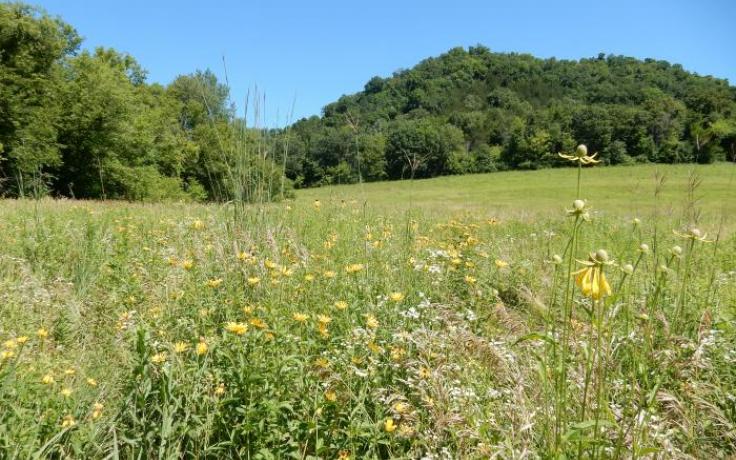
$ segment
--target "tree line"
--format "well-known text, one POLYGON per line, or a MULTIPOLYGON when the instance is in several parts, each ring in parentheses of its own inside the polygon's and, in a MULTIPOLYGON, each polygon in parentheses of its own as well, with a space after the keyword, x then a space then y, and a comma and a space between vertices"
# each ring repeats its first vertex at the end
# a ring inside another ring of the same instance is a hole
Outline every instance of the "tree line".
POLYGON ((283 167, 274 163, 272 149, 279 149, 279 139, 262 130, 248 129, 243 120, 236 117, 227 86, 219 82, 211 71, 198 71, 178 77, 168 85, 146 83, 146 72, 132 56, 107 48, 80 51, 81 39, 73 27, 35 7, 19 3, 2 3, 0 7, 0 194, 7 196, 53 195, 81 198, 121 198, 133 200, 177 199, 194 200, 232 200, 242 187, 250 189, 240 197, 253 198, 256 193, 273 198, 284 194, 283 167))
POLYGON ((426 59, 411 69, 398 71, 388 78, 374 77, 356 94, 343 96, 323 109, 321 116, 308 117, 282 129, 251 129, 237 115, 228 90, 209 69, 179 76, 167 85, 146 82, 146 72, 132 56, 112 49, 81 50, 81 38, 72 26, 22 2, 0 4, 0 195, 5 196, 51 195, 84 198, 227 200, 285 197, 290 188, 328 184, 562 166, 556 152, 571 152, 577 143, 584 143, 607 164, 646 162, 714 162, 736 158, 736 89, 725 80, 699 76, 669 62, 607 55, 576 61, 538 58, 523 54, 491 52, 487 47, 454 48, 439 57, 426 59))

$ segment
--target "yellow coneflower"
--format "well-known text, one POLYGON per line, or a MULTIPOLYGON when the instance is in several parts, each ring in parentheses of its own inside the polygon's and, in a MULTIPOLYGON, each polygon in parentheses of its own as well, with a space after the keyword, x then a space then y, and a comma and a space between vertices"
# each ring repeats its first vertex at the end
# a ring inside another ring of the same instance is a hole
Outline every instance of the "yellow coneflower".
POLYGON ((332 318, 330 316, 321 314, 317 317, 319 323, 327 325, 328 324, 332 321, 332 318))
POLYGON ((305 274, 304 276, 304 280, 307 282, 311 282, 314 281, 315 278, 313 274, 305 274))
POLYGON ((253 318, 249 320, 249 324, 258 329, 265 329, 268 327, 267 323, 262 320, 258 318, 253 318))
POLYGON ((329 391, 325 392, 325 399, 330 402, 335 402, 337 399, 337 393, 331 390, 327 390, 329 391))
POLYGON ((398 414, 402 415, 408 412, 410 408, 409 404, 408 404, 404 402, 398 402, 393 405, 393 410, 398 414))
POLYGON ((189 348, 189 344, 185 342, 181 341, 174 343, 174 352, 177 353, 182 353, 186 352, 189 348))
POLYGON ((225 392, 225 384, 223 383, 221 383, 215 388, 214 393, 217 396, 222 396, 225 392))
POLYGON ((393 418, 387 418, 384 422, 384 429, 387 433, 391 433, 395 431, 397 427, 394 422, 393 418))
POLYGON ((313 206, 315 209, 319 209, 321 206, 321 204, 320 200, 314 200, 313 205, 313 206))
POLYGON ((29 339, 28 336, 20 336, 15 339, 15 340, 18 345, 22 345, 26 343, 29 339))
POLYGON ((91 418, 94 420, 98 419, 102 414, 103 408, 104 410, 104 405, 100 403, 94 403, 93 406, 93 410, 91 414, 91 418))
POLYGON ((51 385, 55 383, 55 381, 54 377, 50 374, 46 374, 42 377, 41 382, 45 385, 51 385))
POLYGON ((338 310, 344 310, 348 308, 348 303, 345 301, 340 300, 335 302, 334 305, 338 310))
POLYGON ((329 360, 326 358, 322 357, 315 359, 315 365, 318 367, 323 368, 327 368, 329 365, 329 360))
POLYGON ((72 392, 73 391, 69 388, 65 387, 60 392, 61 395, 65 397, 67 397, 71 396, 72 392))
POLYGON ((302 313, 294 313, 292 316, 293 319, 298 322, 304 322, 308 320, 309 318, 310 317, 306 314, 302 313))
POLYGON ((324 278, 329 279, 335 278, 336 274, 336 272, 329 270, 331 271, 325 271, 323 274, 324 278))
POLYGON ((197 219, 192 222, 192 228, 196 230, 200 230, 204 228, 205 226, 204 222, 201 220, 197 219))
POLYGON ((94 387, 95 387, 99 384, 98 383, 95 378, 86 378, 86 383, 91 386, 94 387))
POLYGON ((375 316, 371 314, 367 314, 366 316, 365 314, 366 322, 366 327, 370 329, 376 329, 379 327, 379 323, 375 316))
POLYGON ((562 158, 572 162, 578 162, 584 165, 595 164, 600 163, 600 160, 595 160, 597 153, 591 154, 593 155, 588 155, 588 151, 586 145, 580 144, 576 149, 575 153, 570 155, 561 153, 557 154, 562 158))
POLYGON ((205 338, 200 338, 200 340, 196 347, 196 355, 201 356, 205 355, 208 351, 208 345, 204 339, 205 338))
POLYGON ((248 325, 243 323, 237 322, 228 322, 225 327, 225 331, 238 335, 242 335, 246 333, 248 329, 248 325))
POLYGON ((249 286, 255 286, 259 284, 261 280, 259 277, 250 277, 246 279, 249 286))
POLYGON ((383 348, 374 342, 368 342, 367 346, 370 351, 375 354, 380 354, 383 352, 383 348))
POLYGON ((42 327, 37 330, 36 334, 40 339, 44 339, 48 337, 48 330, 42 327))
POLYGON ((584 296, 590 297, 594 300, 599 300, 606 296, 610 296, 612 292, 603 270, 603 265, 611 265, 607 252, 602 249, 595 252, 591 253, 587 261, 577 261, 586 267, 573 273, 576 277, 575 282, 580 288, 584 296))
POLYGON ((12 350, 16 348, 17 347, 17 343, 15 339, 9 339, 4 342, 3 343, 3 347, 8 350, 12 350))
POLYGON ((194 263, 192 260, 186 259, 181 262, 181 266, 183 269, 188 271, 192 269, 194 265, 194 263))
POLYGON ((15 352, 11 350, 2 350, 4 351, 0 352, 0 360, 4 360, 12 358, 15 354, 15 352))
POLYGON ((221 285, 223 281, 222 278, 217 278, 215 279, 211 279, 207 281, 207 286, 211 288, 217 288, 221 285))
POLYGON ((338 452, 338 460, 350 460, 351 456, 350 457, 350 452, 346 450, 342 450, 338 452))
POLYGON ((364 269, 364 265, 362 264, 351 264, 346 266, 345 271, 350 274, 362 271, 364 269))
POLYGON ((505 261, 500 259, 496 259, 494 262, 496 266, 498 269, 502 269, 508 267, 509 263, 505 261))
POLYGON ((393 292, 389 295, 389 299, 393 302, 398 303, 404 300, 405 296, 403 293, 399 292, 393 292))
POLYGON ((165 352, 161 352, 153 355, 150 359, 151 363, 155 365, 158 365, 162 364, 166 361, 167 357, 166 353, 165 352))
POLYGON ((707 234, 702 232, 699 228, 691 227, 684 233, 680 233, 676 231, 673 231, 674 234, 682 238, 690 239, 690 240, 708 243, 715 241, 706 239, 707 234))
POLYGON ((465 275, 464 280, 468 285, 472 285, 476 284, 477 280, 476 278, 470 275, 465 275))
POLYGON ((62 425, 61 423, 62 428, 67 428, 72 427, 76 425, 76 422, 72 415, 65 415, 62 420, 62 425))

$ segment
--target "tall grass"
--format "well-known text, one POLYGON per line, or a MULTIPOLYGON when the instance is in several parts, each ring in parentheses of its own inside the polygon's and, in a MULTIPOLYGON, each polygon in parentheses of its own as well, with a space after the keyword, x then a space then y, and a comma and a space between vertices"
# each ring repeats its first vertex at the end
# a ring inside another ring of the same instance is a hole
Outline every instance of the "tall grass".
MULTIPOLYGON (((0 456, 7 458, 626 458, 726 458, 736 452, 736 265, 736 240, 732 234, 709 235, 720 227, 718 219, 684 220, 683 216, 697 216, 699 187, 681 191, 681 213, 666 214, 654 205, 633 219, 609 213, 592 200, 576 205, 576 172, 570 170, 569 196, 560 196, 558 216, 518 219, 502 214, 412 209, 410 219, 403 209, 374 208, 369 188, 363 188, 364 200, 313 198, 242 206, 244 218, 234 231, 232 208, 223 205, 143 204, 39 200, 0 202, 0 380, 0 456), (611 287, 610 295, 592 295, 573 273, 586 268, 600 268, 611 287)), ((591 169, 581 169, 580 199, 595 185, 591 169)))

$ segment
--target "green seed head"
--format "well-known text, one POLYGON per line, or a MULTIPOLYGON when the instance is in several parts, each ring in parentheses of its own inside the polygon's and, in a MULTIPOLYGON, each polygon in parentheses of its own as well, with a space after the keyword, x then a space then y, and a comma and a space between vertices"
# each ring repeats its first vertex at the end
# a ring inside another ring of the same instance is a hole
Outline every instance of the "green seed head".
POLYGON ((596 251, 595 256, 596 260, 603 263, 608 262, 609 258, 607 251, 603 249, 598 249, 600 250, 596 251))
POLYGON ((622 268, 623 272, 629 275, 633 274, 634 270, 634 268, 632 264, 624 264, 622 268))
POLYGON ((650 248, 647 243, 642 243, 641 245, 640 243, 639 249, 642 253, 647 254, 650 252, 650 248))
POLYGON ((671 248, 672 255, 678 256, 682 255, 683 249, 678 245, 676 245, 671 248))
POLYGON ((584 144, 580 144, 577 148, 575 153, 578 158, 581 158, 587 156, 588 150, 587 152, 587 148, 584 144))
POLYGON ((573 209, 576 211, 582 211, 585 207, 585 203, 583 200, 577 199, 573 202, 573 209))

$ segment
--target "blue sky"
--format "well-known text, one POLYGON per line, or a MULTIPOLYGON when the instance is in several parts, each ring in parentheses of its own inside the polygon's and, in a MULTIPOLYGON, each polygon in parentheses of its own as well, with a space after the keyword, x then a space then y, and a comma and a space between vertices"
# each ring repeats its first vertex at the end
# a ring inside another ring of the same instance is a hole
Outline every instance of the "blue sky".
POLYGON ((537 56, 573 59, 596 56, 600 52, 670 60, 700 74, 727 78, 736 85, 736 0, 549 1, 413 0, 332 1, 264 0, 237 1, 145 0, 41 0, 35 3, 72 24, 85 39, 83 47, 110 46, 133 55, 149 73, 149 81, 168 83, 177 75, 208 67, 222 77, 225 56, 233 99, 240 107, 248 89, 256 85, 266 98, 265 123, 270 126, 283 125, 294 103, 293 119, 320 113, 322 107, 342 95, 357 92, 374 75, 387 76, 399 68, 410 68, 425 57, 435 56, 455 46, 485 45, 494 51, 530 53, 537 56))

